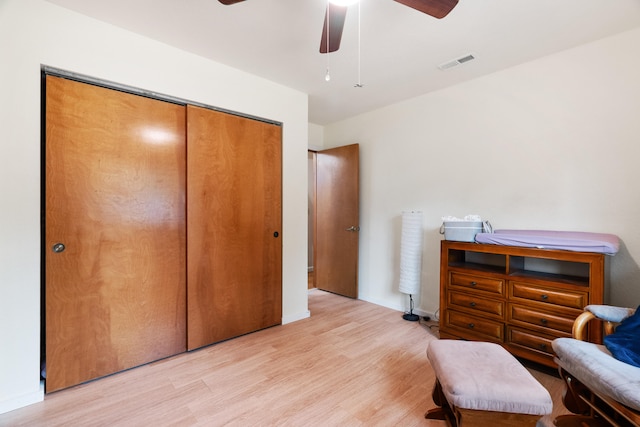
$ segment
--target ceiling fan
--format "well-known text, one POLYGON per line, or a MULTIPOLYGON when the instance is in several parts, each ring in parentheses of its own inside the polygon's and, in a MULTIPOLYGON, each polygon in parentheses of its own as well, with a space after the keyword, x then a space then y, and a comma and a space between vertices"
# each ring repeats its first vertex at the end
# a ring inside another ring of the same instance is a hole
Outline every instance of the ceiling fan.
MULTIPOLYGON (((320 46, 320 53, 328 53, 336 51, 339 49, 347 11, 348 7, 336 3, 345 3, 340 1, 329 0, 326 12, 320 46)), ((457 4, 459 0, 394 0, 397 2, 439 19, 444 18, 457 4)), ((219 2, 225 5, 230 5, 245 1, 246 0, 219 0, 219 2)))

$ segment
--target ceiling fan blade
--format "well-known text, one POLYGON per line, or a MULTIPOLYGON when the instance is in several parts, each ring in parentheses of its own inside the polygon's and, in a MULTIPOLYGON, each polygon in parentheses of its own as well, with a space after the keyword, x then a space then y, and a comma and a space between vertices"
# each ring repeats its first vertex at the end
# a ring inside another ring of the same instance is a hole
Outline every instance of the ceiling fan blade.
POLYGON ((457 4, 459 0, 394 0, 397 2, 415 9, 436 18, 440 19, 446 16, 457 4))
POLYGON ((225 5, 230 5, 244 1, 245 0, 219 0, 219 2, 225 5))
POLYGON ((347 7, 336 5, 332 3, 328 3, 327 11, 326 11, 320 47, 320 53, 325 53, 337 51, 339 49, 347 11, 347 7))

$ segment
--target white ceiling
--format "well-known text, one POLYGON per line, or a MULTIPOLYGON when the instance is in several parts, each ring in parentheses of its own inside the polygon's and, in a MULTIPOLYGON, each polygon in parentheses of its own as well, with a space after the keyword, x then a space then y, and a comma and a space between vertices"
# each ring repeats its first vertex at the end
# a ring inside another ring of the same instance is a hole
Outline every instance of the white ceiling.
POLYGON ((537 58, 640 26, 640 0, 460 0, 456 8, 444 19, 438 20, 391 0, 360 0, 360 61, 358 61, 358 5, 349 7, 340 50, 327 56, 318 52, 327 0, 252 0, 226 7, 215 0, 50 0, 50 2, 224 64, 237 68, 309 94, 309 122, 324 125, 537 58), (477 59, 446 71, 438 70, 438 65, 471 53, 477 59), (328 65, 331 81, 324 81, 328 65), (360 82, 364 87, 353 87, 360 82))

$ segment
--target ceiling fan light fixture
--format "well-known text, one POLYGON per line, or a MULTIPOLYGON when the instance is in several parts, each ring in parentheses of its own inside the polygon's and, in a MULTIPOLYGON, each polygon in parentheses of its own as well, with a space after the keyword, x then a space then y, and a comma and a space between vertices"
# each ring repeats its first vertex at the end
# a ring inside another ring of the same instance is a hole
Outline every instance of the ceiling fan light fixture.
POLYGON ((346 7, 357 3, 360 1, 358 0, 329 0, 329 2, 335 5, 342 6, 346 7))

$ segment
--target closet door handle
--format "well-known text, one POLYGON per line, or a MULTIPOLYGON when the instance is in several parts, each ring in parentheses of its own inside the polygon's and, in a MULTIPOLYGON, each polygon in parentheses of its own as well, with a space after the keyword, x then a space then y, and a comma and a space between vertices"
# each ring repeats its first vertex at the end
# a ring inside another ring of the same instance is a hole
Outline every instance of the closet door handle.
POLYGON ((345 231, 355 232, 360 231, 360 227, 358 226, 352 226, 350 227, 344 230, 347 230, 345 231))
POLYGON ((64 244, 62 243, 57 243, 53 245, 52 250, 55 253, 59 253, 63 252, 66 248, 64 244))

